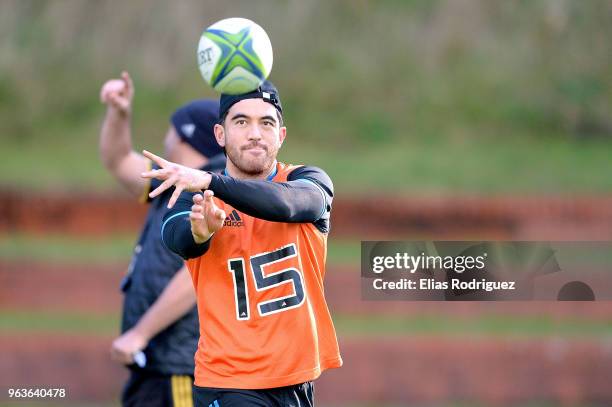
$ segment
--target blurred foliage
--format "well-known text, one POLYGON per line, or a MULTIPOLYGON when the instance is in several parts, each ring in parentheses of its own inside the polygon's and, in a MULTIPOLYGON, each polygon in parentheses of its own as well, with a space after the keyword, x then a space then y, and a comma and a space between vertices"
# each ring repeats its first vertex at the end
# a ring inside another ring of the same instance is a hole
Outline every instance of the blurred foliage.
POLYGON ((338 185, 354 191, 367 187, 476 191, 608 191, 612 184, 608 177, 612 164, 603 153, 612 143, 612 54, 610 50, 612 2, 605 0, 574 2, 566 0, 502 1, 470 0, 298 1, 235 1, 231 2, 139 0, 129 2, 82 0, 5 0, 0 5, 0 120, 3 184, 34 186, 58 185, 107 187, 114 184, 97 159, 97 134, 104 110, 97 99, 101 83, 127 68, 137 84, 134 112, 135 146, 161 151, 161 142, 172 109, 191 98, 215 96, 199 76, 195 60, 196 45, 202 30, 217 19, 234 16, 249 17, 264 26, 273 41, 275 60, 271 78, 281 90, 290 135, 283 154, 297 162, 308 160, 329 170, 338 185))

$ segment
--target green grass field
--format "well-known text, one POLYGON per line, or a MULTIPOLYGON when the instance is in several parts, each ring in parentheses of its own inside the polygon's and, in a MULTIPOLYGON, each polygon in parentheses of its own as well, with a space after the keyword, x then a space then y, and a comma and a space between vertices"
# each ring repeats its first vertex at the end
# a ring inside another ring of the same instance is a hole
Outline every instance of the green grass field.
MULTIPOLYGON (((430 335, 438 335, 446 337, 476 337, 480 336, 504 338, 509 339, 560 336, 567 338, 584 338, 600 340, 612 340, 612 326, 604 321, 592 321, 576 318, 554 319, 545 315, 523 316, 492 316, 481 315, 469 318, 460 318, 441 315, 429 315, 404 317, 374 316, 361 316, 334 314, 334 321, 338 334, 342 337, 376 337, 430 335)), ((119 315, 82 313, 72 311, 34 312, 15 310, 0 310, 0 330, 6 333, 17 334, 42 332, 72 335, 113 335, 118 332, 119 322, 119 315)))

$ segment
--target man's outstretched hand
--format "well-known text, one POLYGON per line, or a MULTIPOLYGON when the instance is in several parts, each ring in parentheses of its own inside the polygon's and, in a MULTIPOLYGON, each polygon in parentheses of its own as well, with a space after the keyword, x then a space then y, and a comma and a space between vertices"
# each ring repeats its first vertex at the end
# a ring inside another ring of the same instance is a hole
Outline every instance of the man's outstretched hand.
POLYGON ((216 205, 213 199, 213 192, 209 190, 205 190, 204 195, 199 194, 193 195, 193 201, 194 205, 191 208, 190 218, 192 234, 195 242, 199 244, 206 242, 215 232, 222 228, 226 217, 225 212, 216 205))
POLYGON ((164 181, 157 188, 149 193, 149 197, 154 198, 174 185, 175 189, 168 203, 168 208, 172 208, 178 199, 182 191, 196 192, 207 189, 211 181, 211 175, 206 172, 194 169, 168 161, 143 149, 143 155, 157 164, 161 168, 144 172, 140 175, 144 178, 154 178, 164 181))

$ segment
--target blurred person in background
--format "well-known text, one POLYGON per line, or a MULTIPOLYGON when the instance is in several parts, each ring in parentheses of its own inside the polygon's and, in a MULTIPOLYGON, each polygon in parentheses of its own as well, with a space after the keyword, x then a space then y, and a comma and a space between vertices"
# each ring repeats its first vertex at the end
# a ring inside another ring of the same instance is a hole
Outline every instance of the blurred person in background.
MULTIPOLYGON (((147 194, 161 184, 156 180, 144 180, 140 174, 155 167, 150 160, 132 150, 131 119, 134 85, 128 73, 123 71, 120 79, 110 79, 102 87, 100 97, 107 109, 100 133, 99 147, 102 161, 111 174, 136 198, 150 206, 126 275, 120 285, 124 296, 121 335, 113 341, 111 348, 112 359, 130 368, 130 377, 122 393, 122 406, 193 406, 192 389, 194 370, 194 355, 197 348, 199 329, 195 292, 191 278, 182 258, 164 247, 160 233, 162 222, 171 193, 162 194, 150 200, 147 194), (145 357, 136 364, 134 357, 142 351, 145 357)), ((165 154, 168 159, 186 166, 211 171, 218 171, 225 167, 225 155, 215 139, 213 129, 217 119, 219 104, 217 100, 195 100, 181 107, 171 116, 171 123, 165 137, 165 154)))

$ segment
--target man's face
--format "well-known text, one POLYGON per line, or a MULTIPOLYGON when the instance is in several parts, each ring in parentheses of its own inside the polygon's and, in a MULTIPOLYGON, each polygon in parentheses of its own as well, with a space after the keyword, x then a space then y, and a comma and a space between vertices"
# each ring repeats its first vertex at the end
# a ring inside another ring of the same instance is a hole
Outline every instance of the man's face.
POLYGON ((219 144, 225 148, 228 160, 239 170, 243 173, 252 176, 267 174, 273 165, 279 150, 286 135, 286 128, 280 126, 276 108, 262 99, 244 99, 234 104, 227 113, 223 126, 215 125, 215 135, 219 144))

